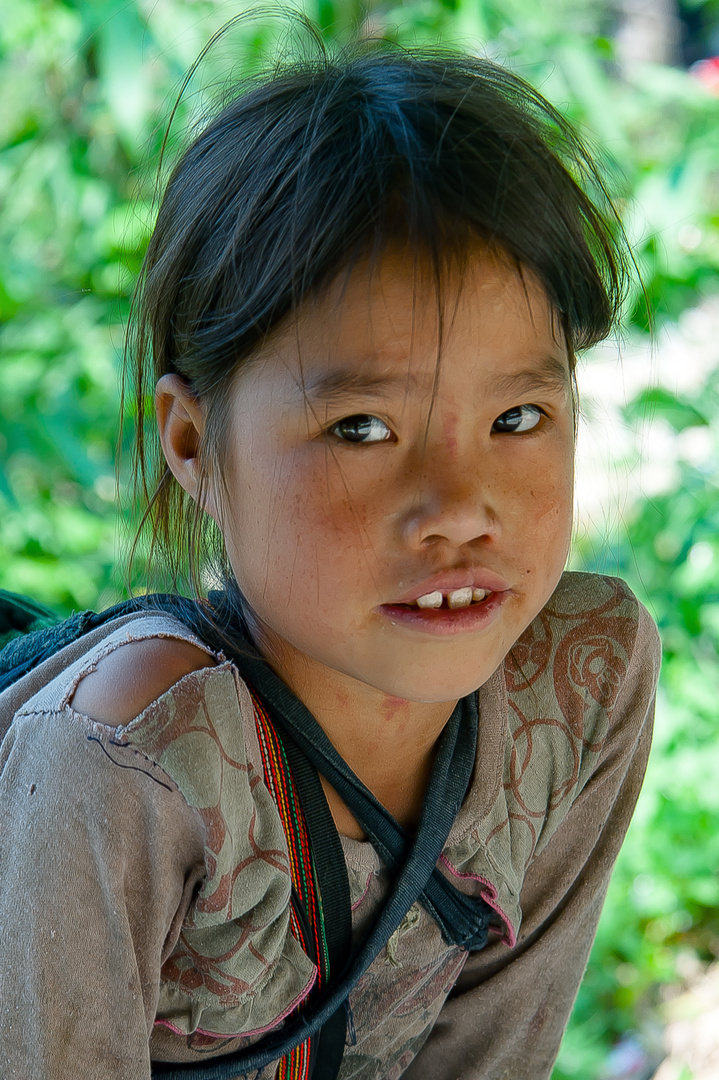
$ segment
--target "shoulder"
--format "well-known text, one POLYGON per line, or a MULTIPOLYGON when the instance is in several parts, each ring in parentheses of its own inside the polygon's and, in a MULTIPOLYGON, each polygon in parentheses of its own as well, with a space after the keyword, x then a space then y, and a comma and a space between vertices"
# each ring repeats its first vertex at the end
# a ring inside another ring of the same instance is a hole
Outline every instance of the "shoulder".
MULTIPOLYGON (((114 620, 73 642, 23 678, 13 689, 18 700, 8 706, 9 718, 0 746, 0 773, 4 769, 11 754, 16 761, 27 754, 45 759, 60 777, 95 771, 97 759, 121 767, 110 771, 113 776, 126 782, 143 771, 156 780, 158 763, 128 739, 121 738, 123 726, 148 714, 163 701, 171 708, 179 724, 195 702, 186 702, 189 682, 196 682, 194 697, 205 695, 203 677, 228 681, 226 664, 177 619, 158 611, 114 620)), ((237 692, 230 674, 231 688, 225 688, 224 697, 237 709, 237 692)))
POLYGON ((74 643, 69 663, 64 664, 38 687, 36 681, 14 712, 9 731, 17 733, 19 724, 34 726, 47 717, 60 742, 68 730, 86 731, 91 739, 100 731, 117 746, 130 747, 167 772, 184 795, 190 789, 200 746, 209 764, 201 776, 211 784, 217 773, 217 754, 245 764, 248 752, 254 762, 259 759, 254 708, 249 689, 232 663, 205 643, 177 618, 155 610, 103 627, 102 632, 84 644, 74 643))
POLYGON ((659 673, 661 650, 655 622, 624 581, 618 578, 586 573, 565 573, 551 598, 512 649, 504 664, 505 681, 510 701, 521 716, 542 715, 555 718, 575 742, 580 757, 590 749, 599 751, 608 737, 628 724, 637 734, 650 716, 659 673))
POLYGON ((123 642, 99 659, 77 684, 67 703, 75 710, 96 721, 114 726, 129 723, 188 674, 216 665, 214 657, 194 642, 182 638, 158 636, 123 642))
POLYGON ((84 644, 74 642, 68 652, 74 659, 45 681, 33 672, 28 678, 34 692, 21 702, 0 745, 0 813, 21 832, 26 827, 42 846, 55 830, 77 839, 77 852, 89 837, 104 851, 118 851, 127 844, 130 851, 150 840, 145 826, 161 820, 166 842, 177 837, 183 851, 192 852, 195 863, 202 853, 200 823, 179 790, 179 785, 163 766, 119 735, 120 720, 128 709, 143 708, 144 697, 162 695, 163 684, 181 679, 192 659, 207 665, 208 658, 198 645, 194 654, 187 651, 190 632, 169 618, 143 616, 109 625, 84 644), (152 637, 157 630, 178 639, 152 637), (164 659, 166 666, 162 678, 158 662, 164 659), (91 692, 79 693, 85 683, 91 692), (126 827, 116 828, 120 817, 126 827), (77 697, 85 712, 77 710, 77 697))
POLYGON ((625 692, 638 681, 652 697, 658 680, 661 661, 661 644, 656 623, 647 609, 637 598, 625 581, 617 577, 585 573, 565 573, 545 610, 562 645, 558 651, 570 665, 570 676, 590 682, 592 672, 599 672, 604 662, 613 675, 616 693, 625 692))
POLYGON ((61 713, 72 705, 85 718, 117 726, 130 718, 189 672, 202 668, 212 668, 221 657, 173 615, 158 609, 128 613, 98 624, 86 631, 69 626, 78 618, 67 620, 69 633, 62 633, 62 623, 39 661, 20 671, 0 695, 0 741, 19 715, 61 713))
POLYGON ((504 667, 509 687, 518 689, 532 681, 541 672, 551 665, 555 684, 566 676, 571 682, 598 687, 600 672, 612 670, 615 684, 640 668, 654 689, 658 677, 661 655, 659 635, 653 618, 622 579, 598 574, 566 572, 562 577, 550 599, 510 652, 504 667))
POLYGON ((612 576, 579 572, 565 572, 542 612, 555 621, 588 626, 594 624, 608 626, 607 619, 621 620, 610 625, 622 636, 635 636, 641 623, 653 624, 651 617, 624 579, 612 576))

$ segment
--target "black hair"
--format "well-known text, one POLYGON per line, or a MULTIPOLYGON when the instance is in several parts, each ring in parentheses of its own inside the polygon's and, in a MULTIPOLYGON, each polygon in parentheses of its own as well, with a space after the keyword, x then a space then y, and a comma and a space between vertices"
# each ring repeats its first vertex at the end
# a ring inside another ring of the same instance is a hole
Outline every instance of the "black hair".
MULTIPOLYGON (((134 375, 137 415, 136 460, 155 549, 176 588, 188 570, 193 588, 199 589, 198 567, 210 550, 212 524, 172 478, 157 445, 147 445, 144 408, 158 378, 168 372, 179 374, 208 408, 205 460, 217 464, 230 382, 242 364, 256 355, 263 342, 298 305, 368 251, 380 252, 395 238, 431 255, 437 278, 450 255, 461 256, 476 239, 507 254, 519 269, 531 269, 543 286, 561 322, 571 356, 607 336, 619 314, 626 277, 624 236, 596 165, 572 126, 533 88, 515 74, 488 60, 444 51, 408 51, 374 45, 341 58, 288 64, 265 77, 250 80, 191 143, 171 172, 141 273, 128 352, 129 374, 134 375)), ((214 555, 219 553, 221 577, 229 571, 215 532, 214 555)))

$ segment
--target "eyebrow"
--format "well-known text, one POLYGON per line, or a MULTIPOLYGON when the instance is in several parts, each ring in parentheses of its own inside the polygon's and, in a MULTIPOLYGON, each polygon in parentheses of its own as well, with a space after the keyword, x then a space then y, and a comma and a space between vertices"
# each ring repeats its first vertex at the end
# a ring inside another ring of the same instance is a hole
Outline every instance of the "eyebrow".
POLYGON ((494 381, 494 390, 500 394, 507 394, 511 393, 523 395, 534 391, 565 392, 569 389, 571 378, 570 370, 567 363, 552 355, 542 358, 536 367, 529 368, 499 377, 494 381))
POLYGON ((407 371, 402 373, 390 374, 373 373, 368 371, 345 371, 335 370, 319 375, 305 383, 304 389, 307 397, 315 403, 328 403, 354 393, 367 393, 386 394, 399 387, 417 386, 420 381, 412 372, 407 371))
MULTIPOLYGON (((330 370, 308 380, 304 385, 304 392, 307 398, 314 403, 327 404, 352 394, 365 393, 388 394, 397 388, 421 387, 431 392, 434 381, 434 372, 429 380, 419 380, 415 374, 409 371, 391 374, 363 371, 330 370)), ((535 391, 566 392, 570 382, 569 366, 556 357, 547 355, 536 366, 500 376, 493 383, 492 390, 498 394, 525 394, 535 391)))

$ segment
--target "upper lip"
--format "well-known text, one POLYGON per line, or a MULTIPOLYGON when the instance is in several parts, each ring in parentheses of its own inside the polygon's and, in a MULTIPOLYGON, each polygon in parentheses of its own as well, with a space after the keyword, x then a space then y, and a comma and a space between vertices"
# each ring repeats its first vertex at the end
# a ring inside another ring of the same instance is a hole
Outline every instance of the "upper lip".
POLYGON ((510 587, 507 581, 497 574, 482 568, 474 569, 457 569, 440 572, 413 586, 398 598, 389 602, 397 604, 409 604, 414 602, 420 597, 436 591, 446 593, 469 586, 473 588, 482 589, 489 592, 500 592, 507 591, 510 587))

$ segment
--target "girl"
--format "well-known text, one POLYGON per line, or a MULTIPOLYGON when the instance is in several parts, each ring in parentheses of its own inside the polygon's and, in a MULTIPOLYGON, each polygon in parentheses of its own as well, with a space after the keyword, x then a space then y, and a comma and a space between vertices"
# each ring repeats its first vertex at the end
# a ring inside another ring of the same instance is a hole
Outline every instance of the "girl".
MULTIPOLYGON (((581 187, 598 179, 578 140, 548 104, 521 80, 489 62, 460 56, 369 51, 339 62, 288 67, 232 100, 189 147, 170 178, 143 269, 133 352, 138 416, 153 385, 161 456, 148 511, 157 550, 175 581, 186 564, 198 591, 195 603, 168 596, 124 607, 24 675, 0 697, 3 830, 0 876, 2 1073, 9 1080, 147 1080, 151 1075, 521 1080, 548 1078, 586 961, 612 866, 635 804, 647 758, 658 661, 657 635, 649 617, 621 580, 564 572, 571 530, 576 352, 608 334, 621 301, 622 259, 610 219, 581 187), (201 598, 200 574, 221 578, 222 588, 201 598)), ((140 419, 137 443, 141 479, 152 450, 140 419)))

